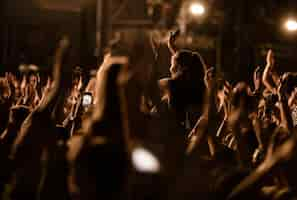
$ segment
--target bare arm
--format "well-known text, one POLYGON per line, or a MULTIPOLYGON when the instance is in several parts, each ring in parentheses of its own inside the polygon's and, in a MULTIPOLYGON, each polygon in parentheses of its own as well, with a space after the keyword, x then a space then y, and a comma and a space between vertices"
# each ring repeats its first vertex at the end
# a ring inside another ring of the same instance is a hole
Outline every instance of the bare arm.
POLYGON ((53 82, 52 87, 47 97, 42 99, 41 103, 37 109, 39 112, 48 111, 48 112, 53 111, 54 107, 55 106, 60 93, 64 91, 60 89, 66 88, 64 84, 63 86, 64 79, 62 79, 62 69, 63 71, 62 65, 63 57, 65 53, 65 52, 69 46, 69 42, 68 38, 63 38, 60 42, 57 50, 55 54, 53 70, 53 82))
POLYGON ((188 148, 187 153, 191 153, 194 149, 195 148, 201 145, 201 143, 207 139, 207 140, 212 156, 215 152, 215 145, 210 141, 212 141, 211 137, 216 133, 219 127, 219 125, 218 121, 216 117, 216 113, 217 113, 215 104, 216 84, 216 82, 214 76, 214 70, 215 69, 211 68, 206 72, 205 77, 205 81, 207 88, 207 92, 206 96, 203 110, 203 114, 201 116, 198 120, 195 126, 192 130, 190 134, 191 135, 195 135, 195 139, 189 144, 188 148), (210 134, 212 135, 207 135, 210 134))
POLYGON ((262 81, 264 85, 270 92, 275 93, 276 93, 276 88, 272 86, 273 85, 269 82, 269 78, 275 63, 273 52, 272 50, 269 50, 267 54, 266 62, 267 62, 265 69, 263 73, 262 81))
MULTIPOLYGON (((293 123, 288 103, 288 99, 285 94, 285 90, 287 86, 287 84, 283 82, 285 82, 286 77, 283 77, 281 81, 277 90, 277 92, 279 99, 279 106, 281 118, 281 126, 288 130, 289 131, 293 130, 293 123)), ((286 76, 285 74, 284 76, 286 76)))
POLYGON ((259 90, 261 86, 262 79, 261 72, 261 68, 259 65, 255 70, 253 75, 254 89, 254 93, 259 91, 259 90))
POLYGON ((178 38, 179 33, 178 29, 177 31, 170 33, 170 34, 167 44, 170 51, 173 56, 177 51, 178 50, 176 45, 175 43, 177 36, 178 38))

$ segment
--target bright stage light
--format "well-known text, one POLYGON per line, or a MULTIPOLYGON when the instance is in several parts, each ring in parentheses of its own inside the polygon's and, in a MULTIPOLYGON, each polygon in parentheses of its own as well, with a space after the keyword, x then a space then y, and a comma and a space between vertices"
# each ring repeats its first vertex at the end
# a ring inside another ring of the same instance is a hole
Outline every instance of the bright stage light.
POLYGON ((160 170, 160 164, 158 158, 149 151, 146 149, 138 147, 139 148, 134 149, 132 153, 132 162, 135 168, 138 172, 147 173, 158 173, 160 170))
POLYGON ((195 16, 200 16, 204 14, 205 12, 205 8, 202 4, 198 3, 192 3, 190 6, 190 13, 195 16))
POLYGON ((287 21, 285 25, 287 30, 291 32, 296 31, 297 31, 297 21, 292 19, 291 19, 287 20, 287 21))

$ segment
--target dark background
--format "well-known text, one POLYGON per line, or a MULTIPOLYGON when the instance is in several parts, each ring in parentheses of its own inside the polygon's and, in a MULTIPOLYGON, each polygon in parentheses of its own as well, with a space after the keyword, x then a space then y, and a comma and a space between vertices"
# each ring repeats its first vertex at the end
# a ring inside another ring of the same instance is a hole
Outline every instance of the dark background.
MULTIPOLYGON (((287 34, 282 27, 283 21, 289 16, 294 16, 297 11, 297 1, 279 1, 263 0, 259 2, 255 0, 210 0, 204 1, 208 6, 207 15, 202 23, 190 23, 188 30, 196 42, 192 44, 191 48, 199 50, 206 57, 209 64, 218 68, 223 72, 224 76, 230 80, 248 79, 257 65, 264 66, 266 50, 273 48, 276 53, 279 71, 296 71, 297 56, 295 55, 297 51, 297 34, 287 34), (208 38, 205 42, 212 45, 206 47, 201 44, 201 38, 208 38)), ((21 62, 38 64, 42 70, 49 70, 50 62, 57 40, 64 34, 70 35, 73 47, 73 62, 87 69, 95 68, 97 59, 96 54, 96 30, 105 32, 101 39, 101 52, 109 36, 107 23, 124 1, 120 0, 107 0, 109 4, 103 13, 97 13, 97 0, 91 0, 1 0, 0 25, 0 61, 1 71, 14 71, 21 62)), ((113 30, 136 28, 146 29, 157 28, 172 28, 175 24, 182 0, 162 1, 172 6, 170 12, 162 16, 162 7, 156 8, 155 14, 149 18, 145 13, 147 8, 144 0, 127 0, 124 11, 119 14, 114 21, 113 30)), ((164 63, 164 72, 168 67, 164 63)))

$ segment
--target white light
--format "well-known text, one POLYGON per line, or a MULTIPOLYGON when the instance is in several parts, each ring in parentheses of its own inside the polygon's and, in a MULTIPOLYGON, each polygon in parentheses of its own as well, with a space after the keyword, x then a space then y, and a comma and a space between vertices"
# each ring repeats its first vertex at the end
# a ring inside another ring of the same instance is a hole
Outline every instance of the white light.
POLYGON ((28 66, 29 69, 33 71, 38 71, 38 66, 32 64, 28 66))
POLYGON ((297 31, 297 21, 295 20, 288 20, 286 23, 286 27, 288 31, 297 31))
POLYGON ((133 150, 132 155, 132 161, 133 165, 137 171, 145 173, 156 173, 160 171, 160 164, 158 160, 152 153, 147 150, 143 148, 137 148, 133 150))
POLYGON ((23 64, 19 65, 19 69, 18 67, 19 71, 23 72, 27 70, 27 66, 23 64))
POLYGON ((190 6, 190 10, 191 14, 195 15, 196 16, 200 16, 204 14, 205 12, 205 8, 202 4, 198 3, 192 3, 190 6))

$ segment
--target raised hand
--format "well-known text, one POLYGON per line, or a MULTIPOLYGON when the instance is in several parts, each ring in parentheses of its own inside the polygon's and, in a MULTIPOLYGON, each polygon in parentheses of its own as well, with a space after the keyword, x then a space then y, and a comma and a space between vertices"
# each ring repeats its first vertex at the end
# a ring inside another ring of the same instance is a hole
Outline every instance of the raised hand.
POLYGON ((274 66, 275 62, 274 54, 272 50, 273 49, 269 49, 269 50, 266 57, 266 61, 267 65, 272 66, 274 66))
POLYGON ((20 83, 19 82, 15 76, 13 76, 11 82, 12 80, 12 84, 15 88, 19 88, 20 87, 20 83))
POLYGON ((13 74, 9 72, 6 72, 5 75, 6 80, 10 83, 11 81, 12 83, 13 75, 13 74))
POLYGON ((274 55, 272 50, 270 49, 267 54, 266 60, 266 64, 267 63, 264 71, 263 74, 262 80, 265 87, 271 92, 275 94, 276 92, 276 88, 275 88, 278 81, 277 82, 278 77, 276 73, 273 70, 275 62, 275 60, 274 55), (272 78, 273 82, 271 82, 270 78, 272 78))
POLYGON ((281 126, 284 128, 289 132, 293 129, 293 121, 291 116, 287 94, 286 93, 288 85, 288 81, 287 81, 290 74, 289 73, 285 73, 281 78, 280 82, 277 89, 277 94, 279 98, 279 105, 281 121, 281 126))
POLYGON ((297 99, 297 87, 295 87, 294 92, 293 90, 289 98, 288 103, 290 107, 294 105, 294 103, 297 99))
POLYGON ((172 54, 173 55, 177 52, 177 48, 175 44, 175 42, 180 33, 180 31, 178 30, 175 31, 170 33, 168 40, 168 47, 170 51, 172 54))
POLYGON ((61 83, 62 84, 68 81, 64 79, 62 79, 62 74, 66 73, 65 70, 66 72, 65 66, 63 69, 62 65, 63 59, 66 53, 66 52, 70 45, 70 41, 69 41, 68 37, 64 36, 59 43, 58 47, 55 53, 53 69, 53 78, 51 86, 51 90, 46 98, 43 98, 43 101, 41 101, 38 108, 41 112, 41 110, 46 110, 50 112, 52 111, 54 106, 56 105, 59 94, 59 93, 63 93, 63 90, 60 88, 65 89, 66 87, 65 86, 61 87, 61 83))
POLYGON ((284 73, 280 80, 280 82, 277 88, 277 94, 279 97, 279 99, 283 99, 286 98, 286 91, 288 86, 287 86, 286 82, 289 76, 289 73, 285 73, 285 75, 284 73))
POLYGON ((180 34, 180 30, 176 30, 176 31, 171 32, 169 37, 169 41, 171 42, 175 42, 175 41, 180 34))
POLYGON ((47 79, 47 82, 44 88, 45 92, 46 91, 50 90, 52 83, 51 79, 49 76, 47 79))
POLYGON ((255 86, 254 92, 260 91, 259 90, 261 86, 262 78, 261 68, 259 65, 254 71, 253 76, 254 88, 255 86))
POLYGON ((80 75, 77 87, 77 90, 78 92, 81 91, 81 90, 83 86, 83 79, 81 75, 80 75))
POLYGON ((109 69, 113 64, 117 64, 124 65, 126 66, 129 62, 129 58, 125 56, 111 56, 110 54, 106 54, 108 55, 105 55, 104 60, 99 69, 98 72, 99 73, 103 70, 109 69))
POLYGON ((27 83, 27 78, 24 74, 22 80, 21 85, 21 89, 23 92, 23 94, 26 87, 27 83))
POLYGON ((214 87, 216 83, 215 76, 215 69, 212 67, 208 69, 205 74, 204 78, 204 82, 206 86, 209 89, 207 90, 211 90, 214 87))

